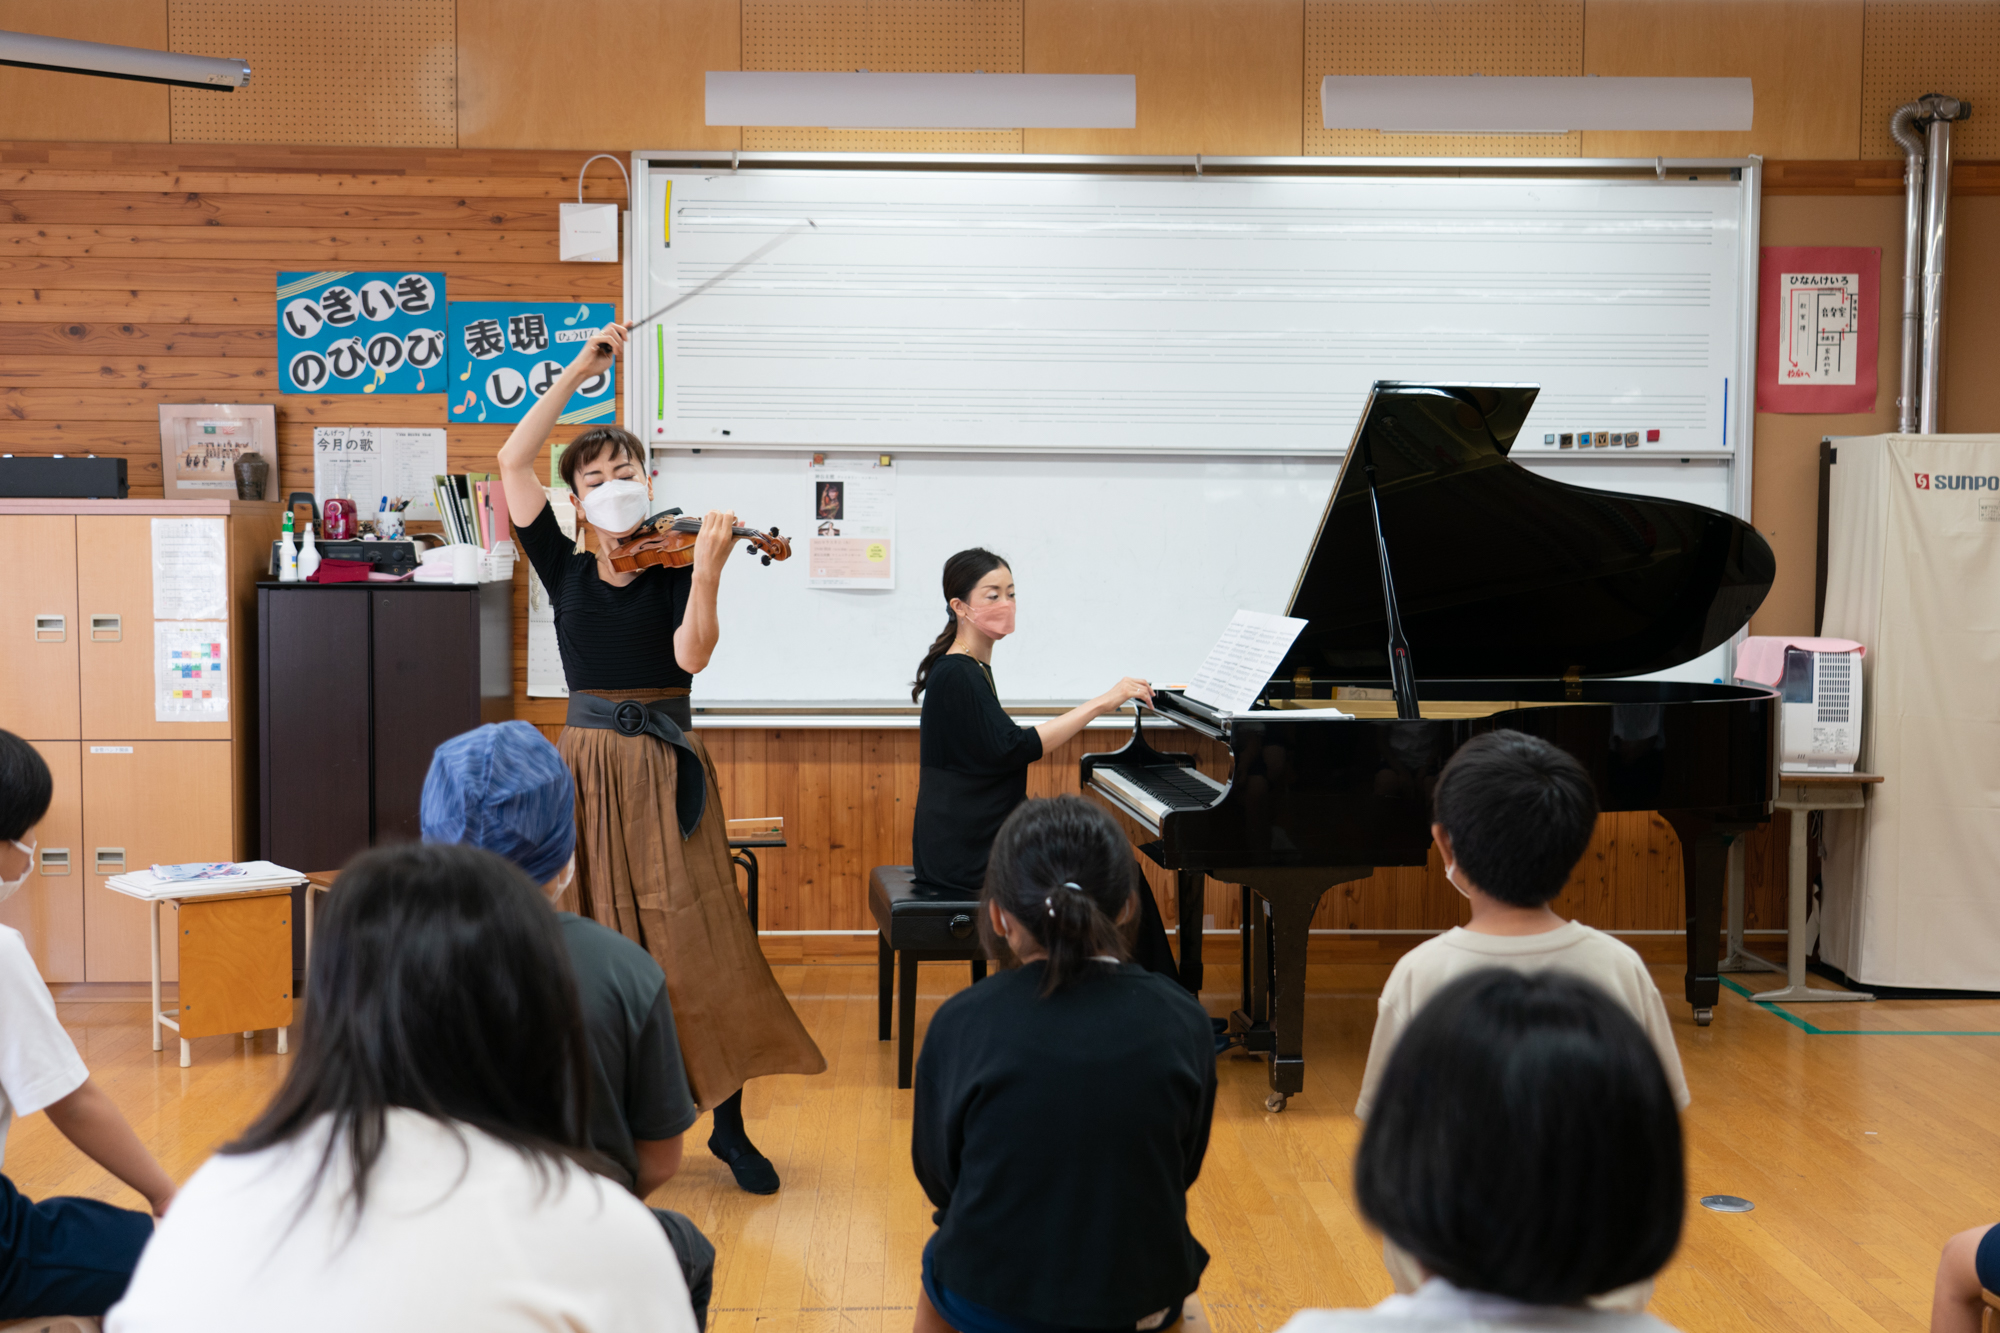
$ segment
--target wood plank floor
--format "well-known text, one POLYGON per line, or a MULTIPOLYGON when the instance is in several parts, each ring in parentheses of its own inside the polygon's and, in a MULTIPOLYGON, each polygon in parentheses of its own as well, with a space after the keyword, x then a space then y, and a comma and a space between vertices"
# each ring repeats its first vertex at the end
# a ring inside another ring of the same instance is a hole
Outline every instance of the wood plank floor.
MULTIPOLYGON (((1948 1234, 2000 1215, 2000 1002, 1916 1001, 1792 1008, 1814 1033, 1727 991, 1713 1027, 1695 1028, 1684 1005, 1670 1000, 1694 1102, 1686 1118, 1691 1196, 1731 1192, 1754 1200, 1755 1212, 1729 1216, 1691 1207, 1683 1249, 1660 1279, 1653 1312, 1686 1331, 1923 1330, 1937 1249, 1948 1234)), ((825 1075, 757 1081, 745 1101, 752 1134, 784 1173, 785 1190, 769 1199, 742 1195, 704 1147, 706 1124, 692 1131, 686 1167, 652 1202, 690 1213, 720 1250, 712 1327, 724 1333, 899 1333, 908 1328, 929 1211, 907 1163, 911 1094, 894 1089, 893 1045, 876 1041, 873 965, 781 966, 778 975, 830 1060, 825 1075)), ((1192 1227, 1214 1256, 1201 1293, 1219 1333, 1274 1329, 1300 1306, 1369 1304, 1389 1291, 1376 1244, 1353 1209, 1348 1168, 1360 1127, 1350 1114, 1385 967, 1331 963, 1311 969, 1307 1088, 1281 1116, 1263 1112, 1264 1067, 1256 1060, 1225 1058, 1212 1147, 1191 1201, 1192 1227)), ((197 1041, 193 1068, 179 1069, 175 1050, 151 1052, 141 1003, 68 1002, 58 1008, 86 1060, 169 1171, 181 1180, 260 1108, 287 1068, 270 1035, 197 1041)), ((39 1114, 16 1124, 7 1144, 6 1173, 32 1197, 73 1192, 136 1206, 138 1199, 74 1151, 39 1114)), ((920 1021, 968 975, 957 963, 924 967, 920 1021)), ((1234 973, 1212 966, 1208 1006, 1219 1013, 1233 1001, 1234 973)), ((1678 966, 1654 969, 1669 998, 1679 993, 1678 966)), ((1777 978, 1736 978, 1755 990, 1777 978)))

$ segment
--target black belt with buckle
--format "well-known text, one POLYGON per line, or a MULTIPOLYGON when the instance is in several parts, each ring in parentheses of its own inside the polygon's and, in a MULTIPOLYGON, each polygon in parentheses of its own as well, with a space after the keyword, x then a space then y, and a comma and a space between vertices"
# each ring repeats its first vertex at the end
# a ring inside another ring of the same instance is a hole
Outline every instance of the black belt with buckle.
POLYGON ((675 806, 681 835, 685 840, 699 823, 705 809, 705 774, 701 760, 684 732, 691 724, 691 703, 685 695, 643 702, 631 700, 615 701, 577 691, 569 696, 566 724, 572 727, 612 730, 629 737, 648 735, 678 749, 675 806))

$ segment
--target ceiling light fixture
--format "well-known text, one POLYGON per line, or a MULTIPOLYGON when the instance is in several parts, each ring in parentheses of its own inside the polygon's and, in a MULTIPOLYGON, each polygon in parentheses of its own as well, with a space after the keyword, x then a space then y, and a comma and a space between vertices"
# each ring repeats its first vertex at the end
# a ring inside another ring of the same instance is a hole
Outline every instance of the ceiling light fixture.
POLYGON ((1135 128, 1136 122, 1136 75, 738 71, 708 71, 706 77, 706 123, 711 126, 765 126, 885 129, 1135 128))
POLYGON ((1747 78, 1468 76, 1329 76, 1321 81, 1322 123, 1326 129, 1376 129, 1386 133, 1496 134, 1550 134, 1584 130, 1647 131, 1746 131, 1751 128, 1754 108, 1752 81, 1747 78))
POLYGON ((252 72, 246 61, 92 42, 0 30, 0 65, 226 92, 247 86, 252 72))

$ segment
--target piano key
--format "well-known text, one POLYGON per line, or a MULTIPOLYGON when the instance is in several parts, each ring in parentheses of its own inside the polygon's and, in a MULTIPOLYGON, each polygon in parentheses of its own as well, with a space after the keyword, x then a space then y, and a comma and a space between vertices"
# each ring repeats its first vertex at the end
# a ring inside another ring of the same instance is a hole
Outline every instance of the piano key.
POLYGON ((1168 813, 1206 809, 1223 795, 1226 787, 1195 769, 1173 765, 1124 766, 1098 765, 1091 774, 1091 786, 1100 788, 1131 817, 1157 834, 1168 813))

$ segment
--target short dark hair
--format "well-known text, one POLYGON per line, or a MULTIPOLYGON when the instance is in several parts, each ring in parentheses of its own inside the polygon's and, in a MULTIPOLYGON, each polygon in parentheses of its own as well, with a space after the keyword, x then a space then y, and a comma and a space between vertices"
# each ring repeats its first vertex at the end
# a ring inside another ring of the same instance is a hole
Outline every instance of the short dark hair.
POLYGON ((1026 801, 1014 810, 995 837, 983 886, 979 926, 990 954, 1000 956, 1003 942, 993 939, 986 904, 997 903, 1048 951, 1041 994, 1050 995, 1075 983, 1093 969, 1093 958, 1127 959, 1130 955, 1116 922, 1137 888, 1138 874, 1131 845, 1107 812, 1078 795, 1026 801))
POLYGON ((575 491, 575 475, 580 469, 608 452, 615 459, 620 456, 629 457, 643 470, 647 463, 645 447, 638 438, 628 431, 615 426, 599 426, 584 430, 564 447, 557 464, 559 476, 566 487, 575 491))
POLYGON ((0 841, 20 840, 44 817, 52 800, 53 786, 51 773, 46 762, 31 743, 8 731, 0 730, 0 841))
POLYGON ((1489 969, 1466 975, 1442 990, 1417 1013, 1390 1058, 1356 1155, 1356 1199, 1365 1218, 1430 1272, 1459 1287, 1540 1305, 1566 1305, 1653 1276, 1677 1248, 1684 1218, 1684 1172, 1680 1123, 1659 1057, 1634 1018, 1606 992, 1574 976, 1489 969))
POLYGON ((1522 907, 1536 907, 1556 897, 1592 839, 1599 805, 1590 777, 1579 762, 1564 751, 1536 737, 1507 729, 1479 735, 1460 747, 1441 772, 1433 792, 1434 819, 1449 835, 1454 856, 1480 890, 1503 902, 1522 907))
POLYGON ((222 1153, 252 1153, 300 1138, 323 1116, 334 1123, 304 1201, 321 1188, 336 1152, 344 1152, 351 1175, 347 1196, 356 1224, 365 1205, 369 1176, 383 1149, 388 1108, 405 1107, 443 1122, 467 1124, 515 1148, 546 1174, 562 1158, 597 1167, 588 1145, 589 1050, 568 954, 543 894, 515 865, 490 852, 464 845, 406 844, 364 852, 343 870, 328 897, 315 942, 296 1059, 267 1110, 222 1153))

